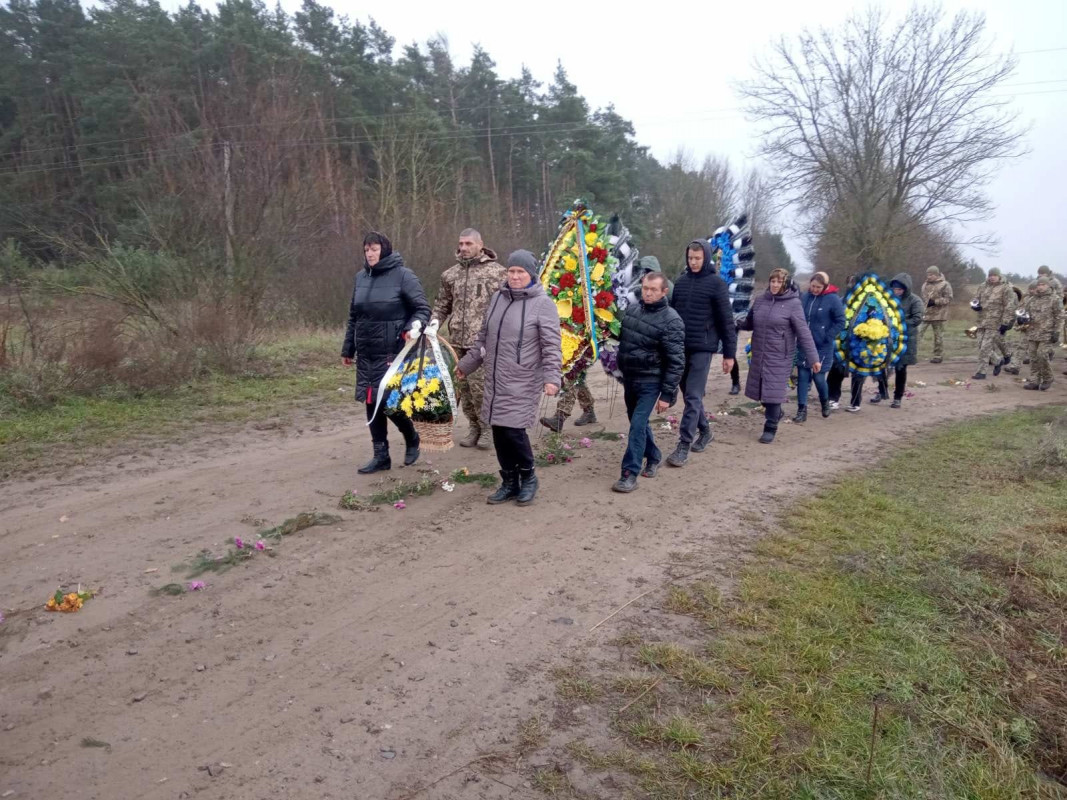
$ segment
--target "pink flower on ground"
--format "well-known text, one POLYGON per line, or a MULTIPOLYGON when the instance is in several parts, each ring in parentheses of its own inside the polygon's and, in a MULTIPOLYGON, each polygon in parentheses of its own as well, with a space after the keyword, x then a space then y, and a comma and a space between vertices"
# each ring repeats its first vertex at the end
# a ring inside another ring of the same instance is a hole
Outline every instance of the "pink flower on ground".
POLYGON ((568 451, 572 449, 572 447, 568 444, 564 444, 563 446, 563 450, 568 451))
POLYGON ((555 455, 550 453, 546 455, 546 461, 547 461, 551 462, 555 460, 555 455))
POLYGON ((572 463, 573 459, 569 457, 565 459, 565 463, 572 463))
POLYGON ((266 545, 265 541, 261 539, 255 543, 255 550, 262 551, 266 549, 266 545))
POLYGON ((206 586, 205 582, 197 580, 189 582, 189 591, 198 591, 203 590, 206 586))
POLYGON ((579 443, 582 447, 587 448, 592 448, 593 444, 592 440, 587 437, 583 437, 579 443))
POLYGON ((406 508, 406 503, 402 500, 401 500, 394 503, 394 509, 401 510, 406 508))
POLYGON ((239 537, 234 537, 234 544, 237 549, 243 549, 244 545, 243 540, 239 537))

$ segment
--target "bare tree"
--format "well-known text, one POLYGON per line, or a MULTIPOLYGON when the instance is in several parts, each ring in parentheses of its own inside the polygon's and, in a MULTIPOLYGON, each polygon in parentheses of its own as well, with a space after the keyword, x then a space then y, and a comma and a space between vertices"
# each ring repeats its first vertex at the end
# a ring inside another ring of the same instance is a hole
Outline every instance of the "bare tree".
MULTIPOLYGON (((783 202, 794 205, 812 237, 827 233, 826 219, 833 218, 833 232, 858 268, 877 268, 891 256, 895 241, 924 226, 955 226, 988 218, 994 205, 984 191, 1000 160, 1021 155, 1023 131, 1006 97, 992 93, 1015 70, 1015 57, 994 55, 985 36, 985 18, 979 13, 959 12, 949 20, 940 8, 915 6, 895 24, 883 10, 872 9, 849 19, 839 30, 824 30, 775 43, 771 59, 756 64, 758 77, 740 87, 752 117, 765 128, 762 152, 776 170, 774 189, 783 202)), ((990 236, 970 239, 968 244, 992 244, 990 236)))

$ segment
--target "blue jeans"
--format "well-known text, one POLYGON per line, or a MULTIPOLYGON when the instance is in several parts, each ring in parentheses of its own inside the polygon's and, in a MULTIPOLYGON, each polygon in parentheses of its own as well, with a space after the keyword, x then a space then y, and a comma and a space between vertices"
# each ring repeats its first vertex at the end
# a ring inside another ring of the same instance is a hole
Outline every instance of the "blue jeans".
POLYGON ((829 365, 824 365, 824 369, 820 372, 814 374, 810 368, 798 366, 797 401, 799 407, 806 407, 808 402, 809 389, 813 379, 820 402, 827 402, 829 398, 829 391, 826 374, 829 370, 829 365))
POLYGON ((624 384, 624 400, 630 425, 627 446, 622 463, 622 471, 637 475, 641 472, 643 459, 655 463, 661 461, 661 453, 655 442, 649 420, 660 394, 660 382, 628 383, 624 384))

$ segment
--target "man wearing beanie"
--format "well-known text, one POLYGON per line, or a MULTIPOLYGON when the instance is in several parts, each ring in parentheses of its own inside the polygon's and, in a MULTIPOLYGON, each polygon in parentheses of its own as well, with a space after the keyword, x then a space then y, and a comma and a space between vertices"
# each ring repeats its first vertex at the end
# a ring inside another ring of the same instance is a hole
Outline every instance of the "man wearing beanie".
POLYGON ((999 375, 1004 364, 1010 361, 1010 355, 1003 337, 1014 323, 1014 314, 1016 306, 1016 296, 1010 284, 1004 281, 1000 270, 994 266, 987 272, 987 279, 980 287, 972 306, 978 315, 979 366, 972 379, 981 380, 986 379, 985 369, 990 365, 994 365, 994 376, 999 375))
POLYGON ((943 329, 948 316, 948 307, 953 299, 953 290, 950 284, 944 277, 937 266, 930 266, 927 270, 927 275, 921 291, 922 300, 925 308, 922 324, 918 333, 919 344, 929 328, 932 329, 934 338, 932 363, 941 363, 943 359, 943 329))

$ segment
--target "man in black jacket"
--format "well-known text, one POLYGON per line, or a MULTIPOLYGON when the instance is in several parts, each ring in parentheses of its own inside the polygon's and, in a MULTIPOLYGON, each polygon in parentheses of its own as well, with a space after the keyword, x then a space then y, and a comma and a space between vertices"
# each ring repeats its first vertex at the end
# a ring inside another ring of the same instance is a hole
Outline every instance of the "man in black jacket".
POLYGON ((623 376, 625 406, 630 423, 627 448, 623 458, 621 478, 611 487, 618 492, 631 492, 637 487, 637 476, 644 458, 645 466, 642 476, 650 478, 655 476, 662 457, 648 422, 653 410, 661 413, 676 402, 678 385, 685 365, 685 330, 681 318, 667 303, 668 288, 666 278, 660 273, 651 273, 642 280, 641 301, 628 309, 622 320, 618 357, 618 364, 623 376))
POLYGON ((713 355, 722 341, 723 373, 729 373, 735 362, 737 334, 731 310, 728 288, 715 267, 709 242, 694 239, 686 248, 687 268, 677 280, 670 302, 685 324, 685 369, 681 379, 681 386, 684 398, 684 409, 677 448, 666 461, 673 467, 685 466, 690 450, 701 453, 712 440, 713 435, 704 410, 703 400, 713 355))

